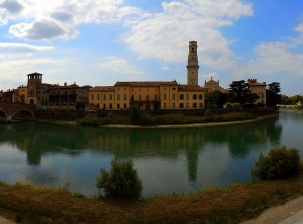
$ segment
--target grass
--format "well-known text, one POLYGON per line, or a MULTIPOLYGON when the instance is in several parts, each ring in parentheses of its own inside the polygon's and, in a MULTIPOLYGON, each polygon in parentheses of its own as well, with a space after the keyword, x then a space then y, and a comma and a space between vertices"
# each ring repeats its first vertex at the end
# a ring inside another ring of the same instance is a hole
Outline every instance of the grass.
POLYGON ((70 193, 67 188, 53 189, 17 183, 13 186, 0 182, 0 211, 3 216, 20 223, 104 223, 208 223, 239 223, 243 221, 257 217, 267 208, 283 204, 290 200, 303 195, 303 171, 301 163, 300 171, 297 176, 286 180, 268 181, 262 181, 247 183, 237 183, 229 186, 223 189, 212 188, 189 195, 182 195, 174 194, 166 196, 155 196, 150 198, 139 200, 102 200, 95 198, 86 198, 81 195, 70 193))
MULTIPOLYGON (((170 114, 152 115, 144 112, 140 114, 139 118, 135 124, 144 126, 161 125, 173 125, 186 124, 201 123, 216 122, 239 121, 243 120, 256 119, 257 116, 250 114, 242 112, 236 112, 219 115, 197 116, 188 116, 181 114, 170 114)), ((114 124, 131 125, 131 120, 129 116, 116 115, 116 116, 109 115, 103 118, 87 117, 77 120, 77 124, 83 125, 96 126, 110 124, 114 124)))

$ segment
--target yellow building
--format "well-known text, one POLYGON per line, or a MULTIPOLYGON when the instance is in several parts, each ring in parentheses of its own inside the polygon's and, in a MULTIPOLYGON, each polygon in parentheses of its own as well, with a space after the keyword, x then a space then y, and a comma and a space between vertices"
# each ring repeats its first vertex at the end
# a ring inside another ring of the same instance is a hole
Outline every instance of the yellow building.
POLYGON ((27 99, 28 94, 28 90, 27 86, 22 86, 24 85, 20 86, 17 89, 17 93, 16 102, 21 102, 23 103, 28 102, 27 99))
POLYGON ((91 89, 89 93, 89 103, 97 105, 99 109, 110 110, 119 110, 123 109, 125 110, 129 109, 131 105, 137 105, 142 110, 173 109, 200 109, 204 108, 204 89, 198 85, 198 68, 199 70, 197 51, 197 41, 190 41, 189 46, 187 70, 187 85, 183 85, 179 84, 175 81, 163 81, 155 82, 151 81, 135 82, 118 82, 113 86, 97 86, 91 89))
POLYGON ((100 109, 106 110, 110 110, 114 109, 115 105, 115 94, 114 87, 112 86, 95 86, 97 87, 93 87, 89 92, 89 97, 88 95, 89 103, 96 105, 100 109))
POLYGON ((260 83, 256 81, 258 80, 256 79, 248 79, 247 82, 250 86, 251 92, 259 95, 259 99, 255 102, 255 104, 260 103, 265 104, 265 106, 267 102, 266 99, 266 86, 267 86, 265 82, 260 83))
POLYGON ((200 109, 204 108, 204 89, 197 85, 181 85, 174 81, 169 82, 118 82, 113 86, 97 86, 91 89, 89 93, 89 103, 97 105, 99 109, 108 110, 122 110, 120 109, 128 110, 133 105, 137 105, 142 110, 172 109, 200 109))

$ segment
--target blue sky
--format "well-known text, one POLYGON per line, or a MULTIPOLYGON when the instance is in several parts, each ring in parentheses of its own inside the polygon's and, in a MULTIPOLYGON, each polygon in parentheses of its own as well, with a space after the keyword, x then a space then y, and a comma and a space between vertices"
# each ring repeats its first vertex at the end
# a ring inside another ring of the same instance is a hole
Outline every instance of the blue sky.
POLYGON ((303 4, 301 0, 179 0, 172 1, 148 0, 58 0, 54 1, 44 0, 0 0, 0 90, 12 89, 27 83, 27 74, 34 72, 43 73, 43 82, 64 84, 64 82, 95 86, 114 85, 116 81, 171 81, 176 79, 178 83, 186 84, 186 69, 189 41, 194 40, 198 42, 199 82, 201 86, 212 77, 215 81, 219 80, 222 87, 227 89, 232 81, 254 78, 261 82, 280 82, 282 93, 290 96, 303 93, 303 4))

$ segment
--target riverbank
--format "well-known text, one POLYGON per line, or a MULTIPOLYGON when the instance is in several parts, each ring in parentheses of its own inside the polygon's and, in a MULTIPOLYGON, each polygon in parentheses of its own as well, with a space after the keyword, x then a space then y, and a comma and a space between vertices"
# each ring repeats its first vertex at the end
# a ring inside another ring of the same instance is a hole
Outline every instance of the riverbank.
MULTIPOLYGON (((212 122, 198 123, 182 124, 162 125, 139 125, 119 124, 106 124, 98 125, 98 127, 109 128, 132 128, 137 129, 146 128, 150 129, 163 128, 191 128, 202 127, 217 126, 232 125, 244 123, 256 122, 265 119, 275 118, 279 116, 279 114, 273 114, 275 115, 271 115, 261 116, 254 119, 241 120, 237 121, 232 121, 212 122)), ((43 122, 60 124, 75 125, 82 125, 76 122, 78 121, 53 120, 52 121, 48 120, 36 120, 39 122, 43 122)))
POLYGON ((157 196, 137 201, 107 201, 94 198, 86 198, 79 194, 71 194, 67 188, 55 189, 35 186, 27 184, 16 184, 12 186, 4 183, 0 183, 0 209, 1 215, 13 221, 23 223, 80 223, 84 224, 89 223, 239 223, 251 219, 256 218, 266 209, 280 205, 303 195, 303 169, 301 164, 299 175, 287 180, 254 182, 250 183, 241 183, 235 184, 223 189, 211 188, 195 194, 185 195, 179 195, 175 194, 164 196, 157 196))

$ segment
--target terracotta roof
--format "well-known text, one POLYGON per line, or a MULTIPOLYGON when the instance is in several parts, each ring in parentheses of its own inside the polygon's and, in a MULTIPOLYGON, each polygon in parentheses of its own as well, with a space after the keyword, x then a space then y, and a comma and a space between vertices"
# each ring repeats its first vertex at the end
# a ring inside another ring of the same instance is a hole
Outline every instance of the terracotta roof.
POLYGON ((206 90, 198 85, 179 85, 179 91, 204 91, 206 90))
POLYGON ((114 90, 113 86, 97 86, 93 87, 90 91, 113 91, 114 90))
POLYGON ((179 84, 175 81, 151 81, 139 82, 133 81, 135 82, 115 82, 117 83, 113 86, 126 86, 126 85, 130 86, 145 87, 152 86, 169 85, 177 85, 179 84))
POLYGON ((266 83, 265 82, 261 83, 257 82, 257 79, 248 79, 247 82, 250 86, 266 86, 266 83))

